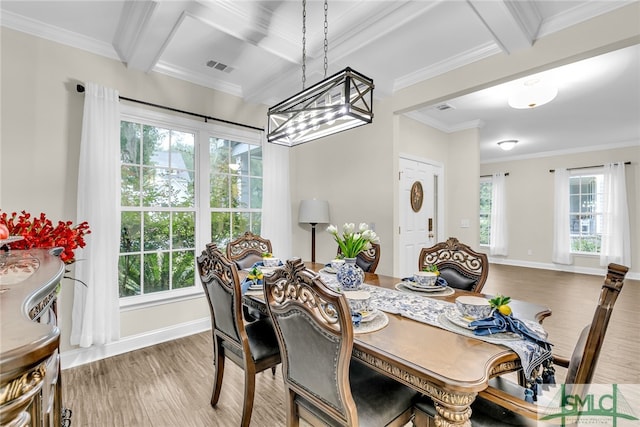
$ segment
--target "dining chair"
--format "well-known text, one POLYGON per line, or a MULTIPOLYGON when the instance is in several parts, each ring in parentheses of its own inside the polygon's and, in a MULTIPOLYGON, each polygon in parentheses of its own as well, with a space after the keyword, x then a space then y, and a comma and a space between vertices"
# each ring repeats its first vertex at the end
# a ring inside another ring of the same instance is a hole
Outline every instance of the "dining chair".
POLYGON ((412 389, 382 374, 352 358, 354 331, 349 307, 344 295, 329 288, 316 273, 307 269, 299 258, 286 261, 286 266, 265 278, 265 299, 278 339, 283 362, 283 374, 287 415, 287 425, 298 427, 300 417, 313 425, 350 426, 402 426, 411 420, 413 401, 417 394, 412 389))
POLYGON ((264 238, 249 231, 246 231, 243 235, 232 241, 227 244, 226 251, 227 257, 231 260, 235 262, 239 270, 249 268, 257 262, 262 261, 262 255, 267 252, 272 253, 272 246, 270 240, 264 238))
POLYGON ((269 368, 275 375, 275 368, 281 361, 278 343, 271 321, 268 317, 246 324, 242 316, 242 294, 236 264, 227 259, 214 243, 209 243, 197 260, 198 268, 203 287, 210 307, 213 339, 213 356, 215 371, 211 405, 215 407, 219 399, 223 379, 225 358, 228 358, 244 370, 244 401, 241 425, 245 427, 249 426, 252 412, 255 389, 255 375, 269 368))
MULTIPOLYGON (((270 240, 264 238, 247 230, 243 235, 232 241, 227 244, 226 249, 227 258, 236 263, 238 270, 251 268, 257 262, 262 261, 262 255, 266 252, 272 253, 272 246, 270 240)), ((243 311, 244 316, 247 321, 254 321, 266 317, 257 310, 245 305, 243 311)))
MULTIPOLYGON (((582 386, 591 384, 614 305, 622 289, 628 267, 611 263, 608 268, 591 323, 583 328, 571 357, 567 358, 553 355, 553 364, 566 369, 565 384, 568 389, 567 393, 574 395, 581 395, 588 390, 582 386)), ((525 388, 501 376, 490 380, 488 388, 480 392, 472 407, 471 423, 475 427, 517 425, 525 425, 538 426, 545 425, 538 420, 543 408, 537 404, 527 402, 523 399, 525 388)), ((431 426, 436 410, 432 400, 425 397, 418 400, 415 405, 415 427, 431 426)))
MULTIPOLYGON (((356 258, 356 264, 365 272, 374 273, 378 265, 380 258, 380 244, 376 243, 372 243, 370 248, 359 253, 356 258)), ((338 247, 337 254, 339 255, 342 253, 340 247, 338 247)))
POLYGON ((488 277, 489 262, 486 254, 477 252, 472 249, 467 245, 460 242, 455 237, 451 237, 445 242, 440 242, 433 246, 428 248, 423 248, 420 253, 418 263, 418 270, 420 271, 429 266, 433 265, 437 266, 441 277, 445 279, 450 287, 480 293, 488 277))

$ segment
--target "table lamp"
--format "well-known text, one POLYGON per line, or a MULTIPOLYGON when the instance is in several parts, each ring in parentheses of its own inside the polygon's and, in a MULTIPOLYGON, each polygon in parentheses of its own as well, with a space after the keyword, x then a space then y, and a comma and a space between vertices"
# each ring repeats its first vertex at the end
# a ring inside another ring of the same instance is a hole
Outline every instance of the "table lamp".
POLYGON ((306 223, 310 224, 312 228, 311 253, 311 261, 315 263, 315 228, 318 223, 329 223, 330 219, 329 212, 329 205, 327 201, 313 199, 311 200, 301 200, 299 208, 299 223, 306 223))

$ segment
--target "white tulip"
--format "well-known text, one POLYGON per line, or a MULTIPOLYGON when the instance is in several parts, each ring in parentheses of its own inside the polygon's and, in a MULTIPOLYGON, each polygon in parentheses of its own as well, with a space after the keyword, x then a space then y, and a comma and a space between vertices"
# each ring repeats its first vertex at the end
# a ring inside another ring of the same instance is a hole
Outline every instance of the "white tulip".
POLYGON ((362 232, 363 232, 369 229, 368 224, 364 223, 360 223, 359 226, 359 231, 362 232))
POLYGON ((343 228, 344 230, 344 234, 351 234, 354 232, 355 228, 355 224, 353 223, 345 223, 343 228))
POLYGON ((329 225, 326 230, 328 232, 334 235, 337 235, 338 231, 336 226, 332 225, 329 225))

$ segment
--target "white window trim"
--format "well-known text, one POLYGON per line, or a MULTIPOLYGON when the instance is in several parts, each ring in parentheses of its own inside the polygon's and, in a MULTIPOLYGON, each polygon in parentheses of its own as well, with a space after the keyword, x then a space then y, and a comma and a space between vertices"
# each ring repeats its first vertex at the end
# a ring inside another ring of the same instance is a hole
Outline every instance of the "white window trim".
MULTIPOLYGON (((195 259, 200 255, 198 248, 204 248, 211 238, 208 225, 209 217, 203 213, 199 201, 207 199, 207 187, 201 183, 209 183, 209 176, 208 157, 200 153, 203 138, 208 143, 210 137, 221 138, 256 145, 262 145, 262 132, 231 126, 227 126, 210 123, 127 105, 121 105, 121 115, 120 120, 139 122, 182 131, 195 133, 196 145, 195 149, 198 165, 196 183, 199 192, 196 200, 197 226, 195 259)), ((202 285, 196 269, 196 282, 194 287, 157 292, 136 296, 118 298, 121 311, 125 311, 187 300, 204 296, 202 285)))

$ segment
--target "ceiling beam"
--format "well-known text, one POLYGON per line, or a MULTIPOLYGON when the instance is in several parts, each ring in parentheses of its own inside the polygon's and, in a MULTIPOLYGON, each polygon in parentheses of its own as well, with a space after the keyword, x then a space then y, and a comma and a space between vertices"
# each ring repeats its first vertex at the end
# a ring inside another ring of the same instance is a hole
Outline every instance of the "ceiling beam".
POLYGON ((509 54, 515 51, 528 48, 532 46, 542 21, 542 19, 533 2, 517 2, 497 1, 475 0, 467 0, 467 2, 491 34, 498 45, 502 48, 504 52, 509 54))

